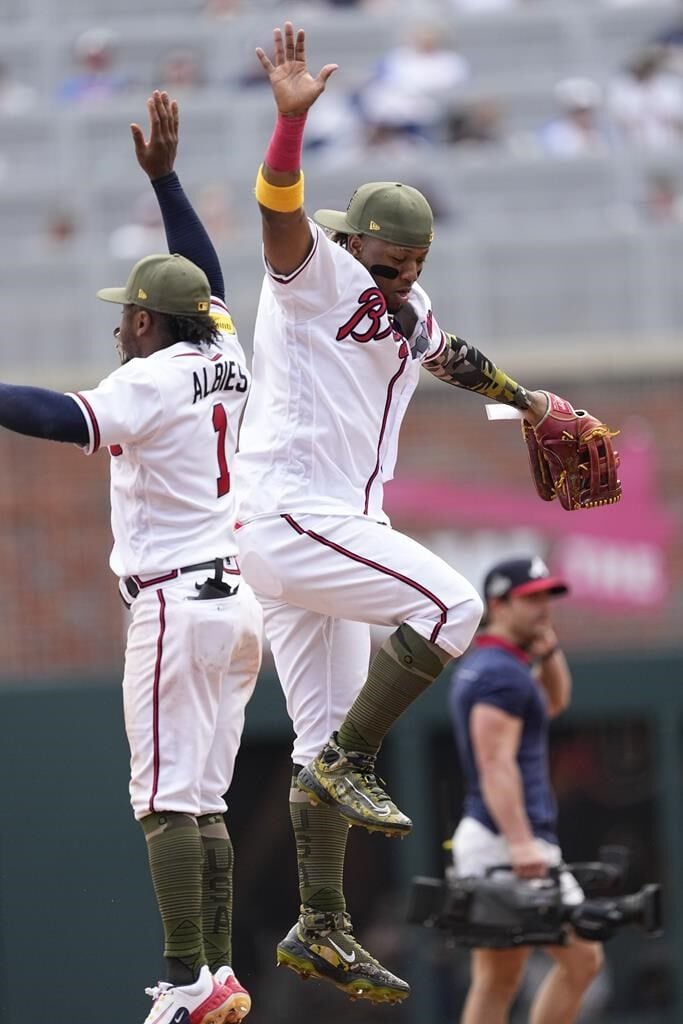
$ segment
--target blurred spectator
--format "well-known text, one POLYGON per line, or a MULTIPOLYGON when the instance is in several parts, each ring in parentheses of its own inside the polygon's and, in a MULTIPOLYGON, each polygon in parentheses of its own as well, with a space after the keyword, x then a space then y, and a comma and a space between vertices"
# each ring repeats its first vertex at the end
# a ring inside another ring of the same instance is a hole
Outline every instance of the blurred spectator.
POLYGON ((406 43, 391 50, 379 61, 369 82, 359 91, 358 99, 362 115, 368 124, 384 126, 434 139, 458 88, 470 75, 469 63, 453 47, 443 42, 443 31, 438 25, 425 25, 415 28, 406 43))
POLYGON ((654 170, 647 175, 645 183, 644 210, 645 219, 650 222, 659 224, 683 222, 683 198, 681 191, 680 182, 675 174, 665 170, 654 170))
POLYGON ((108 245, 109 255, 116 259, 134 261, 147 254, 166 251, 167 244, 160 210, 154 193, 150 191, 142 194, 134 204, 132 221, 116 228, 110 235, 108 245))
POLYGON ((58 98, 65 103, 78 103, 97 102, 108 99, 124 90, 127 85, 126 79, 120 71, 116 70, 115 34, 107 28, 91 28, 81 34, 77 39, 74 46, 74 61, 77 69, 72 76, 67 79, 59 89, 58 98))
POLYGON ((614 77, 609 86, 607 108, 613 118, 625 142, 642 149, 660 150, 680 144, 683 131, 683 88, 679 79, 665 68, 668 57, 666 47, 656 45, 648 47, 636 55, 623 71, 614 77))
POLYGON ((467 104, 454 107, 447 112, 445 125, 444 140, 447 144, 499 145, 505 142, 501 107, 495 99, 481 99, 467 104))
POLYGON ((162 56, 160 63, 157 79, 160 88, 179 96, 195 91, 204 85, 203 70, 201 66, 199 56, 196 51, 190 48, 174 48, 162 56))
POLYGON ((526 5, 524 0, 450 0, 452 7, 457 11, 463 13, 484 13, 515 9, 526 5))
POLYGON ((374 126, 367 126, 353 97, 332 91, 326 95, 325 107, 314 105, 308 113, 307 128, 304 145, 306 152, 330 157, 336 165, 350 165, 361 159, 367 142, 374 133, 374 126))
POLYGON ((361 9, 367 11, 377 11, 386 10, 392 7, 397 7, 401 0, 297 0, 297 8, 301 8, 300 13, 308 13, 311 8, 331 7, 334 8, 361 9))
MULTIPOLYGON (((363 144, 359 137, 365 134, 366 127, 360 116, 352 97, 332 90, 325 96, 325 110, 315 103, 308 113, 304 141, 304 149, 306 153, 325 154, 345 162, 357 160, 357 147, 363 144)), ((259 66, 259 80, 243 83, 250 85, 269 81, 259 66)))
POLYGON ((203 11, 204 14, 211 18, 220 19, 231 19, 240 14, 240 0, 205 0, 203 11))
POLYGON ((233 194, 229 186, 222 182, 216 182, 204 185, 199 192, 196 203, 197 211, 203 224, 216 246, 220 246, 237 235, 240 229, 239 220, 233 194))
POLYGON ((654 43, 665 48, 667 56, 666 61, 667 68, 674 73, 683 75, 683 16, 679 16, 679 18, 654 37, 654 43))
POLYGON ((49 252, 62 252, 73 247, 80 237, 80 232, 78 218, 73 210, 65 206, 56 206, 48 215, 45 227, 45 233, 44 237, 45 247, 49 252))
MULTIPOLYGON (((249 51, 241 62, 241 70, 237 70, 235 74, 232 68, 224 80, 229 84, 233 82, 240 88, 260 88, 269 87, 269 80, 259 62, 254 55, 254 47, 250 46, 249 51)), ((267 54, 272 62, 273 56, 272 51, 267 54)))
POLYGON ((601 92, 599 86, 589 78, 566 78, 557 84, 554 91, 561 112, 541 128, 538 134, 538 139, 541 149, 550 155, 562 157, 587 156, 606 153, 610 147, 611 141, 609 129, 604 120, 601 109, 601 92))
POLYGON ((14 78, 8 65, 0 60, 0 115, 22 115, 34 106, 36 99, 35 90, 14 78))

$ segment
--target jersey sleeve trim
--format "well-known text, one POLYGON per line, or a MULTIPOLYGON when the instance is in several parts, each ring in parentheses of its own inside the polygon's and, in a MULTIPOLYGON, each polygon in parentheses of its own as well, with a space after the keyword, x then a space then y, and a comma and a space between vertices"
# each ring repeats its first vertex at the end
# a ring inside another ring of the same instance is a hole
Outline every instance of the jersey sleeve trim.
POLYGON ((442 329, 441 334, 440 341, 436 350, 434 353, 426 356, 424 362, 437 358, 441 353, 443 349, 446 342, 446 337, 442 329))
POLYGON ((269 277, 281 284, 289 284, 304 271, 313 258, 317 250, 320 236, 320 230, 315 226, 315 233, 313 243, 311 250, 304 260, 301 265, 288 275, 279 275, 273 272, 266 260, 266 266, 269 277))
POLYGON ((100 449, 101 435, 97 418, 90 402, 79 392, 68 394, 80 407, 85 417, 86 422, 88 426, 89 438, 89 443, 87 447, 83 449, 86 455, 94 454, 100 449))
POLYGON ((514 710, 508 705, 505 698, 501 695, 494 694, 478 695, 473 701, 472 706, 472 710, 479 705, 493 707, 512 718, 519 719, 524 719, 524 709, 514 710))

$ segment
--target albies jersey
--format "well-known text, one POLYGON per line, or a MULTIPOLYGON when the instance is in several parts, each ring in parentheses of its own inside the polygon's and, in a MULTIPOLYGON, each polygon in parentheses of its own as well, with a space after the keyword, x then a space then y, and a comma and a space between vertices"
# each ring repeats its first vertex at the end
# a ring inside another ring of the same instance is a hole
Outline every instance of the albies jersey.
POLYGON ((297 511, 365 515, 383 522, 383 483, 393 477, 400 425, 419 378, 420 362, 435 355, 445 341, 431 311, 429 296, 415 284, 409 300, 418 313, 418 325, 408 341, 394 331, 383 295, 368 270, 312 222, 313 248, 301 267, 286 277, 274 275, 267 266, 255 324, 253 370, 254 388, 247 405, 236 463, 239 520, 244 521, 258 515, 297 511))
POLYGON ((233 531, 235 509, 230 477, 239 423, 251 382, 243 351, 228 311, 220 301, 212 297, 211 312, 221 330, 221 344, 201 347, 183 341, 143 358, 136 358, 115 370, 94 389, 71 394, 85 415, 90 435, 85 454, 92 454, 105 445, 111 453, 111 519, 114 544, 109 564, 117 576, 161 573, 190 564, 236 553, 233 531))

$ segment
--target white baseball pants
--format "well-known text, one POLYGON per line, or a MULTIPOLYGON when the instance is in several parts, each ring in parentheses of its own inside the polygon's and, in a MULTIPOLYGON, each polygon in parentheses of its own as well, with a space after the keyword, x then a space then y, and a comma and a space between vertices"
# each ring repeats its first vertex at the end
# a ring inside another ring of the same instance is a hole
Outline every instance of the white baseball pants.
MULTIPOLYGON (((464 817, 455 830, 452 842, 453 863, 456 876, 483 876, 489 868, 510 863, 509 845, 504 836, 492 832, 474 818, 464 817)), ((568 870, 561 870, 559 876, 560 889, 563 903, 568 906, 573 906, 583 901, 584 895, 575 877, 568 870)), ((559 846, 541 838, 535 838, 547 867, 559 867, 562 863, 562 853, 559 846)))
POLYGON ((244 722, 246 705, 253 692, 261 660, 262 610, 248 586, 242 581, 235 595, 214 600, 196 600, 196 583, 204 581, 207 571, 184 575, 155 589, 143 589, 132 603, 126 650, 123 686, 125 726, 131 754, 130 800, 137 820, 153 812, 171 811, 199 815, 226 811, 223 796, 230 786, 244 722))
POLYGON ((441 559, 415 541, 388 527, 362 517, 294 514, 253 519, 236 529, 241 571, 263 606, 265 626, 295 731, 294 763, 305 764, 315 757, 342 720, 367 676, 370 646, 368 624, 397 627, 404 623, 452 656, 459 656, 469 645, 482 614, 482 602, 473 586, 441 559))

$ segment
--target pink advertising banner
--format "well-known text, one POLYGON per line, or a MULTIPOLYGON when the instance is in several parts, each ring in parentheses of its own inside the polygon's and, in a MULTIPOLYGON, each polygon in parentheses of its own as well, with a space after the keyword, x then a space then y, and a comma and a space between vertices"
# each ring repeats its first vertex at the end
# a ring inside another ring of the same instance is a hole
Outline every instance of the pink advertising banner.
MULTIPOLYGON (((507 531, 521 527, 536 534, 552 562, 553 570, 566 576, 571 584, 572 600, 643 611, 661 608, 669 591, 668 548, 677 525, 673 515, 659 503, 655 488, 655 449, 645 428, 634 420, 622 432, 618 442, 623 498, 618 504, 599 509, 565 512, 557 501, 545 502, 536 496, 530 477, 515 491, 509 487, 472 485, 461 481, 414 476, 396 480, 387 486, 385 507, 398 529, 403 522, 420 523, 420 533, 449 529, 460 532, 507 531)), ((505 424, 497 424, 495 429, 506 429, 505 424)))

